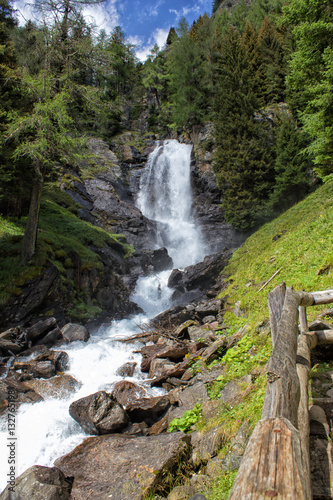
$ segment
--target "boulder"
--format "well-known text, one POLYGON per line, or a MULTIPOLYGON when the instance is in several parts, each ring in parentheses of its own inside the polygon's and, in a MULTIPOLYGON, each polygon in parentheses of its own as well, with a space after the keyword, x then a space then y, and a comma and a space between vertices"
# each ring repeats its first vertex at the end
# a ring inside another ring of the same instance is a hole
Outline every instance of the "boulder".
POLYGON ((182 433, 178 432, 156 436, 144 436, 134 437, 122 435, 109 435, 101 437, 94 437, 87 439, 68 454, 55 461, 55 465, 68 477, 73 477, 72 498, 94 500, 111 497, 117 500, 142 500, 156 491, 162 491, 175 468, 187 461, 190 452, 189 437, 182 433))
POLYGON ((22 370, 22 373, 29 376, 29 378, 43 378, 48 379, 56 375, 56 370, 54 364, 50 360, 40 361, 32 360, 27 361, 18 361, 14 362, 14 366, 15 370, 22 370))
POLYGON ((170 401, 168 395, 164 395, 162 396, 153 397, 147 398, 142 398, 134 401, 129 404, 127 408, 126 408, 131 421, 134 422, 140 422, 144 421, 149 425, 151 425, 159 419, 166 411, 170 405, 170 401))
POLYGON ((76 341, 82 341, 86 342, 90 338, 90 334, 87 328, 81 325, 76 324, 72 323, 67 323, 61 330, 62 336, 64 340, 66 343, 70 343, 76 341))
POLYGON ((106 434, 119 431, 128 425, 128 417, 125 411, 112 396, 104 391, 101 391, 80 399, 70 404, 69 411, 70 415, 76 420, 87 433, 96 435, 101 434, 106 434))
POLYGON ((45 467, 37 465, 34 465, 14 480, 15 487, 9 484, 0 496, 1 500, 21 500, 25 499, 42 500, 68 500, 71 498, 70 491, 70 482, 66 480, 65 476, 57 467, 45 467), (12 486, 13 490, 10 489, 12 486))
POLYGON ((43 401, 43 398, 28 386, 24 383, 19 381, 14 378, 10 377, 0 381, 0 408, 4 411, 8 404, 8 396, 11 392, 15 397, 15 401, 18 405, 24 403, 33 403, 43 401))
POLYGON ((54 398, 61 399, 66 398, 70 395, 75 393, 81 386, 82 384, 69 374, 63 374, 47 379, 34 379, 25 381, 24 384, 31 389, 40 395, 44 398, 54 398))
POLYGON ((169 360, 161 358, 156 358, 151 361, 150 366, 148 377, 151 379, 159 377, 163 377, 167 372, 171 370, 175 367, 175 363, 169 361, 169 360))
POLYGON ((125 409, 130 406, 133 401, 143 398, 147 395, 145 390, 139 385, 129 381, 125 380, 116 383, 113 388, 112 393, 112 397, 125 409))
POLYGON ((134 373, 137 363, 135 362, 128 362, 126 363, 117 369, 116 374, 116 375, 124 377, 132 377, 134 373))

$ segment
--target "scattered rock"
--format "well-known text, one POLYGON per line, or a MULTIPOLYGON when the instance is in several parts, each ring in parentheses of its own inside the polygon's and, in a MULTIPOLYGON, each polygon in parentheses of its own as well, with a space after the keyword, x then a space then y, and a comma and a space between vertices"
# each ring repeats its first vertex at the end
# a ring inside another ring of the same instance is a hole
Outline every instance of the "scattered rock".
POLYGON ((146 397, 146 391, 139 385, 129 381, 125 380, 123 381, 117 382, 114 386, 112 391, 112 395, 121 406, 126 409, 135 401, 142 398, 146 397))
POLYGON ((70 395, 75 393, 81 386, 82 384, 69 374, 63 374, 56 376, 49 379, 34 379, 25 381, 24 384, 31 389, 42 396, 44 398, 54 398, 61 399, 66 398, 70 395))
POLYGON ((71 498, 70 493, 70 482, 67 481, 64 474, 56 467, 46 467, 35 465, 28 469, 15 480, 15 484, 14 493, 10 489, 10 485, 8 485, 1 495, 1 500, 19 500, 23 499, 46 500, 68 500, 71 498))
POLYGON ((61 330, 62 335, 65 342, 70 343, 76 341, 81 341, 85 342, 89 340, 90 336, 88 329, 84 326, 72 323, 67 323, 61 330))
POLYGON ((158 489, 162 491, 165 486, 165 480, 180 463, 184 464, 188 458, 190 450, 189 443, 189 437, 181 433, 173 433, 156 436, 130 437, 123 435, 108 435, 101 437, 94 437, 87 439, 70 453, 57 460, 55 465, 60 468, 66 477, 74 477, 72 492, 72 498, 96 500, 108 497, 112 491, 113 498, 119 500, 142 500, 147 497, 149 493, 158 489))
POLYGON ((132 377, 134 373, 137 363, 135 362, 127 362, 119 368, 117 369, 116 374, 116 375, 124 377, 132 377))
POLYGON ((101 434, 107 434, 119 431, 128 425, 128 416, 124 410, 111 395, 103 391, 101 391, 94 394, 90 395, 72 403, 69 408, 69 413, 81 426, 87 433, 96 435, 101 434))

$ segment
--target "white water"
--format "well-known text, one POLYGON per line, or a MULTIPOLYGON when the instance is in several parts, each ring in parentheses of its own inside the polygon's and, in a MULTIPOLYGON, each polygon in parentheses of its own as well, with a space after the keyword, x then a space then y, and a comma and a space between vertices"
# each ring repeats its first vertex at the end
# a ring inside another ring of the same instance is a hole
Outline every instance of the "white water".
MULTIPOLYGON (((132 353, 140 344, 128 344, 119 342, 119 338, 126 338, 140 331, 140 326, 158 313, 170 307, 172 290, 166 287, 170 271, 164 271, 155 275, 139 279, 132 299, 147 313, 112 323, 109 327, 100 329, 87 343, 77 342, 61 347, 68 353, 70 360, 70 368, 68 372, 83 385, 74 395, 62 400, 51 398, 38 404, 22 404, 16 417, 16 472, 17 476, 34 464, 52 466, 55 459, 69 452, 87 437, 79 425, 70 417, 68 409, 71 402, 100 390, 112 391, 113 384, 123 378, 116 375, 117 369, 127 361, 137 361, 137 367, 133 377, 129 379, 143 386, 147 391, 147 395, 155 395, 160 393, 160 389, 151 389, 145 382, 146 375, 140 372, 141 355, 132 353)), ((200 232, 192 217, 192 199, 190 181, 190 166, 191 146, 180 144, 172 139, 157 147, 150 157, 142 178, 138 200, 138 206, 145 216, 158 222, 159 233, 157 246, 165 246, 173 259, 175 268, 182 268, 203 259, 205 250, 200 232)), ((7 445, 8 441, 7 415, 0 420, 0 491, 6 486, 9 469, 7 445)))

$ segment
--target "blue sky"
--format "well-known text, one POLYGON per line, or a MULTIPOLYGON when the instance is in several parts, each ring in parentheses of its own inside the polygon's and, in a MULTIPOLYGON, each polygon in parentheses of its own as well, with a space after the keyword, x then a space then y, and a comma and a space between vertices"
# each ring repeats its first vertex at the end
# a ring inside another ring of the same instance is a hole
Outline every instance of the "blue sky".
MULTIPOLYGON (((206 12, 210 16, 214 0, 108 0, 102 4, 98 5, 89 6, 84 9, 84 14, 89 20, 94 21, 99 29, 105 29, 109 34, 115 26, 119 25, 125 33, 127 40, 137 46, 136 52, 140 61, 145 59, 156 42, 161 49, 165 43, 170 27, 177 27, 180 18, 184 16, 190 24, 206 12)), ((18 15, 20 23, 24 25, 24 20, 36 20, 36 14, 33 10, 30 3, 20 0, 15 0, 13 3, 14 8, 18 9, 18 15)))

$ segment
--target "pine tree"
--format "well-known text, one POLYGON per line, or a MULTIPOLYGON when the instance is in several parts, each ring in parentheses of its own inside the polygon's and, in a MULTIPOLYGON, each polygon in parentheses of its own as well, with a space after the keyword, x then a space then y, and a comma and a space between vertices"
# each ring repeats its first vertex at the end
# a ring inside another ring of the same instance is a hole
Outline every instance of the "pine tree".
POLYGON ((276 144, 276 158, 274 167, 276 174, 276 178, 274 188, 270 197, 270 204, 276 214, 286 210, 305 197, 311 189, 314 183, 312 171, 312 163, 307 156, 302 153, 309 141, 308 135, 301 129, 297 128, 296 123, 290 114, 285 114, 279 127, 276 144))
POLYGON ((226 220, 242 230, 248 230, 264 220, 264 213, 274 181, 274 153, 272 147, 273 134, 268 125, 265 121, 258 121, 254 120, 254 114, 260 107, 260 94, 256 93, 257 81, 253 74, 253 68, 256 64, 255 49, 255 43, 249 45, 249 41, 254 35, 249 28, 243 38, 238 32, 231 28, 223 40, 221 55, 218 71, 217 92, 215 103, 216 119, 215 123, 217 152, 214 167, 219 185, 223 193, 222 206, 225 212, 226 220))

